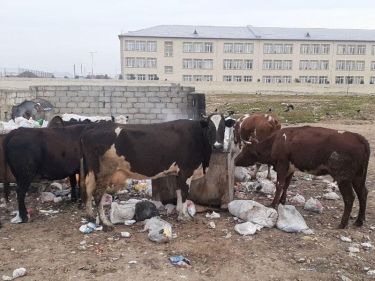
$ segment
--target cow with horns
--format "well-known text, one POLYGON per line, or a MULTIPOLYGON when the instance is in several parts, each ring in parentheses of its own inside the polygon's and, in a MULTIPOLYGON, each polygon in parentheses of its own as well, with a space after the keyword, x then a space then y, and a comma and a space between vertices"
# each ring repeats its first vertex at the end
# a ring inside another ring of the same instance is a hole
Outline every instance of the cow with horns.
POLYGON ((112 230, 113 226, 105 216, 102 203, 105 192, 109 186, 109 192, 115 192, 123 188, 127 178, 138 179, 153 179, 170 175, 177 176, 177 209, 179 213, 179 219, 189 219, 186 201, 190 185, 192 179, 202 176, 207 170, 212 152, 223 150, 225 127, 232 127, 235 121, 231 119, 225 119, 223 115, 215 113, 200 120, 178 120, 160 123, 149 124, 125 125, 113 123, 104 123, 93 126, 84 131, 81 137, 81 146, 83 157, 81 168, 81 179, 85 178, 87 201, 86 207, 88 219, 93 222, 92 197, 94 200, 99 214, 99 218, 104 230, 112 230))
POLYGON ((247 144, 235 159, 234 162, 236 166, 248 166, 253 165, 257 162, 273 165, 277 173, 277 178, 276 193, 271 206, 274 207, 279 203, 286 204, 286 192, 295 171, 298 170, 315 175, 331 175, 337 183, 344 201, 344 210, 341 222, 338 228, 345 228, 348 224, 349 219, 355 197, 353 189, 357 195, 359 203, 359 213, 355 225, 362 226, 365 219, 366 204, 368 191, 365 185, 370 153, 370 147, 368 141, 362 136, 358 134, 345 131, 340 131, 318 127, 302 126, 304 127, 294 127, 284 128, 278 131, 265 140, 259 143, 247 144))

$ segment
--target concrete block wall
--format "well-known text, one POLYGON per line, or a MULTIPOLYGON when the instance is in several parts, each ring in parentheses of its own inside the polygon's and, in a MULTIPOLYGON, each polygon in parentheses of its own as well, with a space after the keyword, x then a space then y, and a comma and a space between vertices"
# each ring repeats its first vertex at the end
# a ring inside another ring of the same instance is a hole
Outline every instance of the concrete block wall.
POLYGON ((184 119, 188 118, 187 108, 188 106, 188 94, 194 92, 195 87, 183 87, 178 84, 172 84, 169 86, 102 86, 97 85, 65 86, 30 86, 30 96, 47 100, 55 107, 54 111, 56 115, 61 115, 64 113, 70 113, 88 116, 104 115, 109 116, 118 116, 120 115, 129 116, 129 123, 139 124, 140 123, 155 123, 178 119, 184 119))
POLYGON ((19 104, 26 100, 31 100, 35 98, 35 93, 31 93, 30 91, 22 90, 0 90, 0 98, 1 96, 0 105, 0 120, 4 121, 9 120, 10 120, 11 116, 11 112, 12 106, 19 104))

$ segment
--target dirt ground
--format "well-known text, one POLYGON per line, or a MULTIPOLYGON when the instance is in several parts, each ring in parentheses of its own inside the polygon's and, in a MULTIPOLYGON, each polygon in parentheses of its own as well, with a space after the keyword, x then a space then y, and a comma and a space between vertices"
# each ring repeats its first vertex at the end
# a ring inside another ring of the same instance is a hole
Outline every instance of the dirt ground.
MULTIPOLYGON (((15 195, 12 191, 11 202, 6 208, 0 206, 0 216, 3 226, 0 230, 0 275, 12 275, 13 270, 20 267, 26 268, 28 274, 19 280, 197 280, 366 280, 375 279, 366 272, 375 269, 375 158, 372 150, 367 179, 367 185, 369 192, 366 216, 367 220, 362 228, 353 227, 354 218, 358 211, 358 203, 356 199, 348 229, 342 230, 337 229, 343 210, 343 203, 341 198, 335 201, 319 198, 324 207, 323 213, 319 214, 305 211, 302 207, 296 206, 313 232, 306 241, 303 237, 307 234, 299 233, 286 233, 276 228, 264 229, 251 236, 241 236, 234 231, 235 221, 227 211, 221 211, 219 219, 207 219, 206 213, 197 213, 191 222, 177 222, 176 216, 162 216, 165 220, 171 223, 173 232, 178 236, 166 244, 157 244, 149 240, 146 232, 140 232, 143 228, 141 222, 131 226, 117 225, 113 232, 96 231, 85 235, 79 231, 85 212, 67 200, 57 203, 42 203, 37 200, 38 193, 30 193, 26 200, 27 206, 34 209, 31 222, 26 224, 11 224, 10 220, 13 216, 9 212, 17 209, 15 195), (169 257, 182 255, 190 260, 191 266, 186 269, 170 264, 169 257), (347 248, 358 245, 360 253, 350 253, 347 248), (59 210, 59 213, 46 215, 39 210, 59 210), (132 233, 130 238, 119 237, 124 230, 132 233), (353 242, 343 242, 341 236, 350 237, 353 242), (209 227, 209 221, 214 221, 216 225, 215 230, 209 227), (367 248, 360 245, 364 242, 371 243, 372 247, 367 248)), ((371 121, 328 120, 312 125, 356 132, 365 136, 370 143, 371 147, 375 147, 375 124, 371 121)), ((288 199, 298 193, 306 198, 322 196, 327 186, 320 178, 310 181, 303 179, 304 174, 297 173, 292 184, 297 186, 289 189, 288 199)), ((237 191, 235 197, 250 199, 266 205, 270 204, 272 197, 253 192, 237 191)))

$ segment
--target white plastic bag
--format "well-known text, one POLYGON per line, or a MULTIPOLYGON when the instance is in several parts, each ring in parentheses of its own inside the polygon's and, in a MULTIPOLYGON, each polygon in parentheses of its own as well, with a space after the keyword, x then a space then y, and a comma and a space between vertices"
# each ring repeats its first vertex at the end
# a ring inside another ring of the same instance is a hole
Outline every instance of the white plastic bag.
POLYGON ((135 214, 135 205, 134 203, 130 203, 122 205, 121 205, 116 202, 112 202, 111 206, 110 215, 110 221, 114 224, 124 223, 125 221, 133 219, 135 214))
POLYGON ((167 222, 163 220, 158 217, 152 217, 151 219, 147 219, 143 231, 147 231, 148 229, 149 233, 148 236, 151 241, 159 243, 165 243, 169 242, 172 238, 172 226, 167 222))
POLYGON ((246 222, 244 223, 238 224, 234 226, 235 231, 241 235, 250 235, 254 234, 257 230, 256 226, 252 223, 250 222, 246 222))
POLYGON ((276 224, 277 228, 283 231, 288 232, 297 232, 308 229, 308 227, 305 222, 302 216, 293 205, 285 205, 279 204, 278 207, 278 219, 276 224))
POLYGON ((295 205, 301 206, 305 204, 305 198, 301 195, 297 193, 294 197, 290 199, 290 202, 295 205))
POLYGON ((340 196, 334 192, 332 192, 334 191, 323 194, 323 198, 329 200, 336 200, 340 199, 340 196))
POLYGON ((265 194, 274 194, 276 190, 276 188, 275 184, 271 181, 267 179, 258 179, 259 184, 260 182, 261 189, 258 191, 265 194))
POLYGON ((239 218, 242 220, 249 221, 255 224, 261 225, 262 226, 272 228, 276 223, 277 217, 278 215, 275 209, 266 207, 259 203, 251 200, 233 200, 228 205, 228 209, 230 213, 234 216, 239 218))
POLYGON ((316 199, 311 197, 305 204, 304 207, 305 210, 318 213, 322 213, 323 209, 323 207, 319 200, 316 199))
POLYGON ((251 178, 251 177, 247 169, 243 167, 236 166, 235 169, 234 174, 234 178, 236 182, 246 182, 250 180, 251 178))

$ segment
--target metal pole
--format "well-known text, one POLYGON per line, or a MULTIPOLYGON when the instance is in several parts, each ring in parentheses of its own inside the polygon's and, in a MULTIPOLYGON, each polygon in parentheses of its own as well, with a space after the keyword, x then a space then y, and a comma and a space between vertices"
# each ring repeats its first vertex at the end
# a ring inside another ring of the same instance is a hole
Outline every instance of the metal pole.
POLYGON ((92 59, 92 72, 91 74, 93 77, 94 73, 94 69, 93 71, 94 67, 93 69, 94 61, 93 63, 94 59, 94 53, 98 53, 95 51, 91 51, 88 53, 91 53, 92 59))

